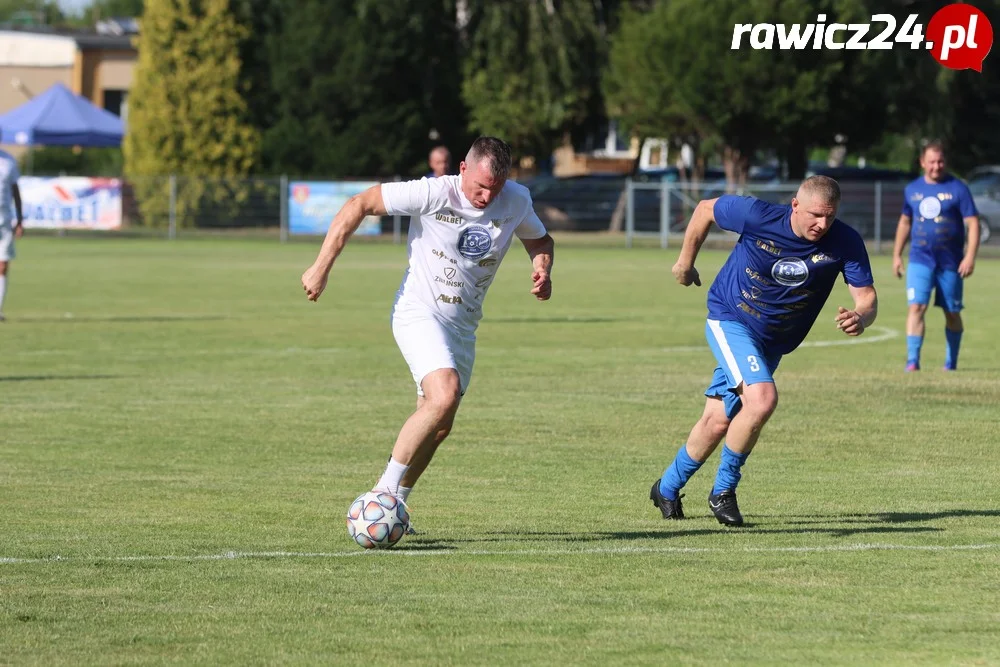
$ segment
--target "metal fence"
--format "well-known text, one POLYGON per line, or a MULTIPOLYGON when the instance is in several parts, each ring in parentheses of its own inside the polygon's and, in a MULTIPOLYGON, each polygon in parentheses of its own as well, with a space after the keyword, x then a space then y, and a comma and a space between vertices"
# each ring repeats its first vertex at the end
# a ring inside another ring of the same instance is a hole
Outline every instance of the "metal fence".
MULTIPOLYGON (((665 181, 644 181, 621 177, 586 177, 575 179, 541 179, 523 182, 532 193, 536 212, 551 231, 623 231, 626 246, 631 247, 635 239, 645 237, 657 238, 664 249, 682 235, 697 201, 729 193, 752 195, 776 203, 789 203, 799 183, 754 183, 728 191, 725 183, 690 183, 665 181)), ((289 178, 214 178, 183 176, 131 178, 122 184, 123 231, 172 238, 191 232, 237 230, 288 241, 289 178)), ((858 183, 841 183, 842 198, 837 217, 858 230, 877 252, 892 241, 903 202, 904 184, 884 182, 858 183)), ((400 243, 409 228, 408 216, 382 218, 381 233, 400 243)))
MULTIPOLYGON (((173 239, 191 232, 231 231, 240 230, 260 236, 274 236, 284 242, 289 239, 288 210, 289 178, 285 176, 266 178, 214 178, 171 175, 165 176, 131 178, 122 182, 122 230, 144 235, 163 236, 173 239)), ((409 218, 402 216, 389 216, 382 219, 382 235, 391 235, 398 244, 408 229, 409 218)))
MULTIPOLYGON (((699 200, 713 198, 728 193, 724 184, 690 184, 666 182, 637 182, 630 179, 626 181, 625 231, 626 245, 630 247, 636 237, 658 237, 662 248, 668 247, 672 236, 682 236, 692 212, 699 200)), ((862 237, 871 242, 875 253, 881 252, 883 243, 893 240, 904 199, 904 183, 841 183, 842 198, 837 217, 858 230, 862 237)), ((742 188, 731 189, 729 193, 751 195, 773 203, 787 204, 797 191, 798 183, 770 183, 766 184, 749 184, 742 188)))
POLYGON ((282 232, 288 181, 284 178, 218 178, 179 176, 166 176, 133 178, 123 182, 122 191, 123 229, 163 234, 173 239, 189 230, 268 230, 277 236, 282 232))

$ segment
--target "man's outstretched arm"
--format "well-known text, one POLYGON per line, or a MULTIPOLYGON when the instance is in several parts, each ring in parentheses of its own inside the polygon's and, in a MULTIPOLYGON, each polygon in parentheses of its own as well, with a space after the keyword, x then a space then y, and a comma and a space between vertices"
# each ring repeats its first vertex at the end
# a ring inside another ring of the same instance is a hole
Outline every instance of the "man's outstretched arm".
POLYGON ((835 319, 838 327, 848 335, 853 336, 861 335, 865 329, 872 325, 877 316, 878 304, 877 294, 873 285, 862 287, 848 286, 854 302, 854 310, 848 310, 842 307, 838 307, 838 314, 835 319))
POLYGON ((707 236, 709 230, 714 221, 714 208, 718 198, 700 201, 694 211, 686 229, 680 253, 676 262, 672 269, 672 273, 679 283, 685 286, 693 284, 701 286, 700 276, 694 266, 698 254, 707 236))
POLYGON ((11 187, 12 198, 14 203, 16 220, 14 231, 17 238, 20 238, 23 234, 23 210, 20 190, 18 185, 15 181, 11 187))
POLYGON ((533 286, 531 292, 540 301, 548 300, 551 295, 551 272, 554 256, 554 240, 549 234, 537 239, 520 239, 531 259, 533 269, 532 276, 533 286))
POLYGON ((912 218, 904 214, 899 217, 894 241, 893 256, 893 272, 898 278, 902 278, 904 271, 902 254, 909 240, 912 227, 912 218))
POLYGON ((325 289, 330 271, 335 261, 343 249, 347 241, 368 215, 383 216, 387 214, 381 191, 381 185, 375 185, 349 199, 335 216, 329 228, 317 258, 313 264, 302 276, 302 284, 309 300, 316 301, 325 289))
POLYGON ((980 242, 980 223, 978 214, 976 215, 963 218, 963 221, 967 230, 967 238, 966 251, 958 268, 958 272, 962 278, 966 278, 972 275, 980 242))

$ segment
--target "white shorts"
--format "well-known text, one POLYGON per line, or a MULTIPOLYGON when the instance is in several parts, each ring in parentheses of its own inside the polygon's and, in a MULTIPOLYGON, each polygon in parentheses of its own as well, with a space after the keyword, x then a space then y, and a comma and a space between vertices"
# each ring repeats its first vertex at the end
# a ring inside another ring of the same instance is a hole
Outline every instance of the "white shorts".
POLYGON ((392 317, 392 328, 395 340, 410 370, 417 387, 417 396, 423 396, 421 382, 428 374, 436 370, 450 368, 455 369, 459 373, 461 394, 465 394, 470 382, 475 356, 475 334, 449 328, 430 314, 403 310, 396 310, 392 317))
POLYGON ((14 236, 13 229, 9 226, 5 224, 0 224, 0 260, 5 262, 13 260, 16 256, 14 242, 14 236))

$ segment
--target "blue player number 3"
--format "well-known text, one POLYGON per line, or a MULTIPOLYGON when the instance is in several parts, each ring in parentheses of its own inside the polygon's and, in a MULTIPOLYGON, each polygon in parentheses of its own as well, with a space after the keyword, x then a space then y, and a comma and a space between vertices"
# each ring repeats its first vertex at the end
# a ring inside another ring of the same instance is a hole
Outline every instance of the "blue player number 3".
POLYGON ((757 372, 760 370, 760 366, 756 356, 750 354, 747 358, 751 372, 757 372))

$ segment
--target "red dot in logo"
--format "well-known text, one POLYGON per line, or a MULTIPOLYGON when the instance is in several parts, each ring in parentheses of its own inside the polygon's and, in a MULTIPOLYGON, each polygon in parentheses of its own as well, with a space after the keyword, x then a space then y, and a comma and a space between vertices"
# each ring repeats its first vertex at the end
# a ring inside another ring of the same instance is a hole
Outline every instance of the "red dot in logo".
POLYGON ((302 205, 309 198, 310 190, 308 185, 300 184, 292 186, 292 196, 293 200, 302 205))
POLYGON ((971 69, 982 72, 982 63, 992 46, 993 32, 989 19, 984 13, 975 7, 962 3, 956 3, 944 7, 935 13, 928 24, 925 40, 932 45, 931 52, 936 61, 943 66, 956 70, 971 69))

